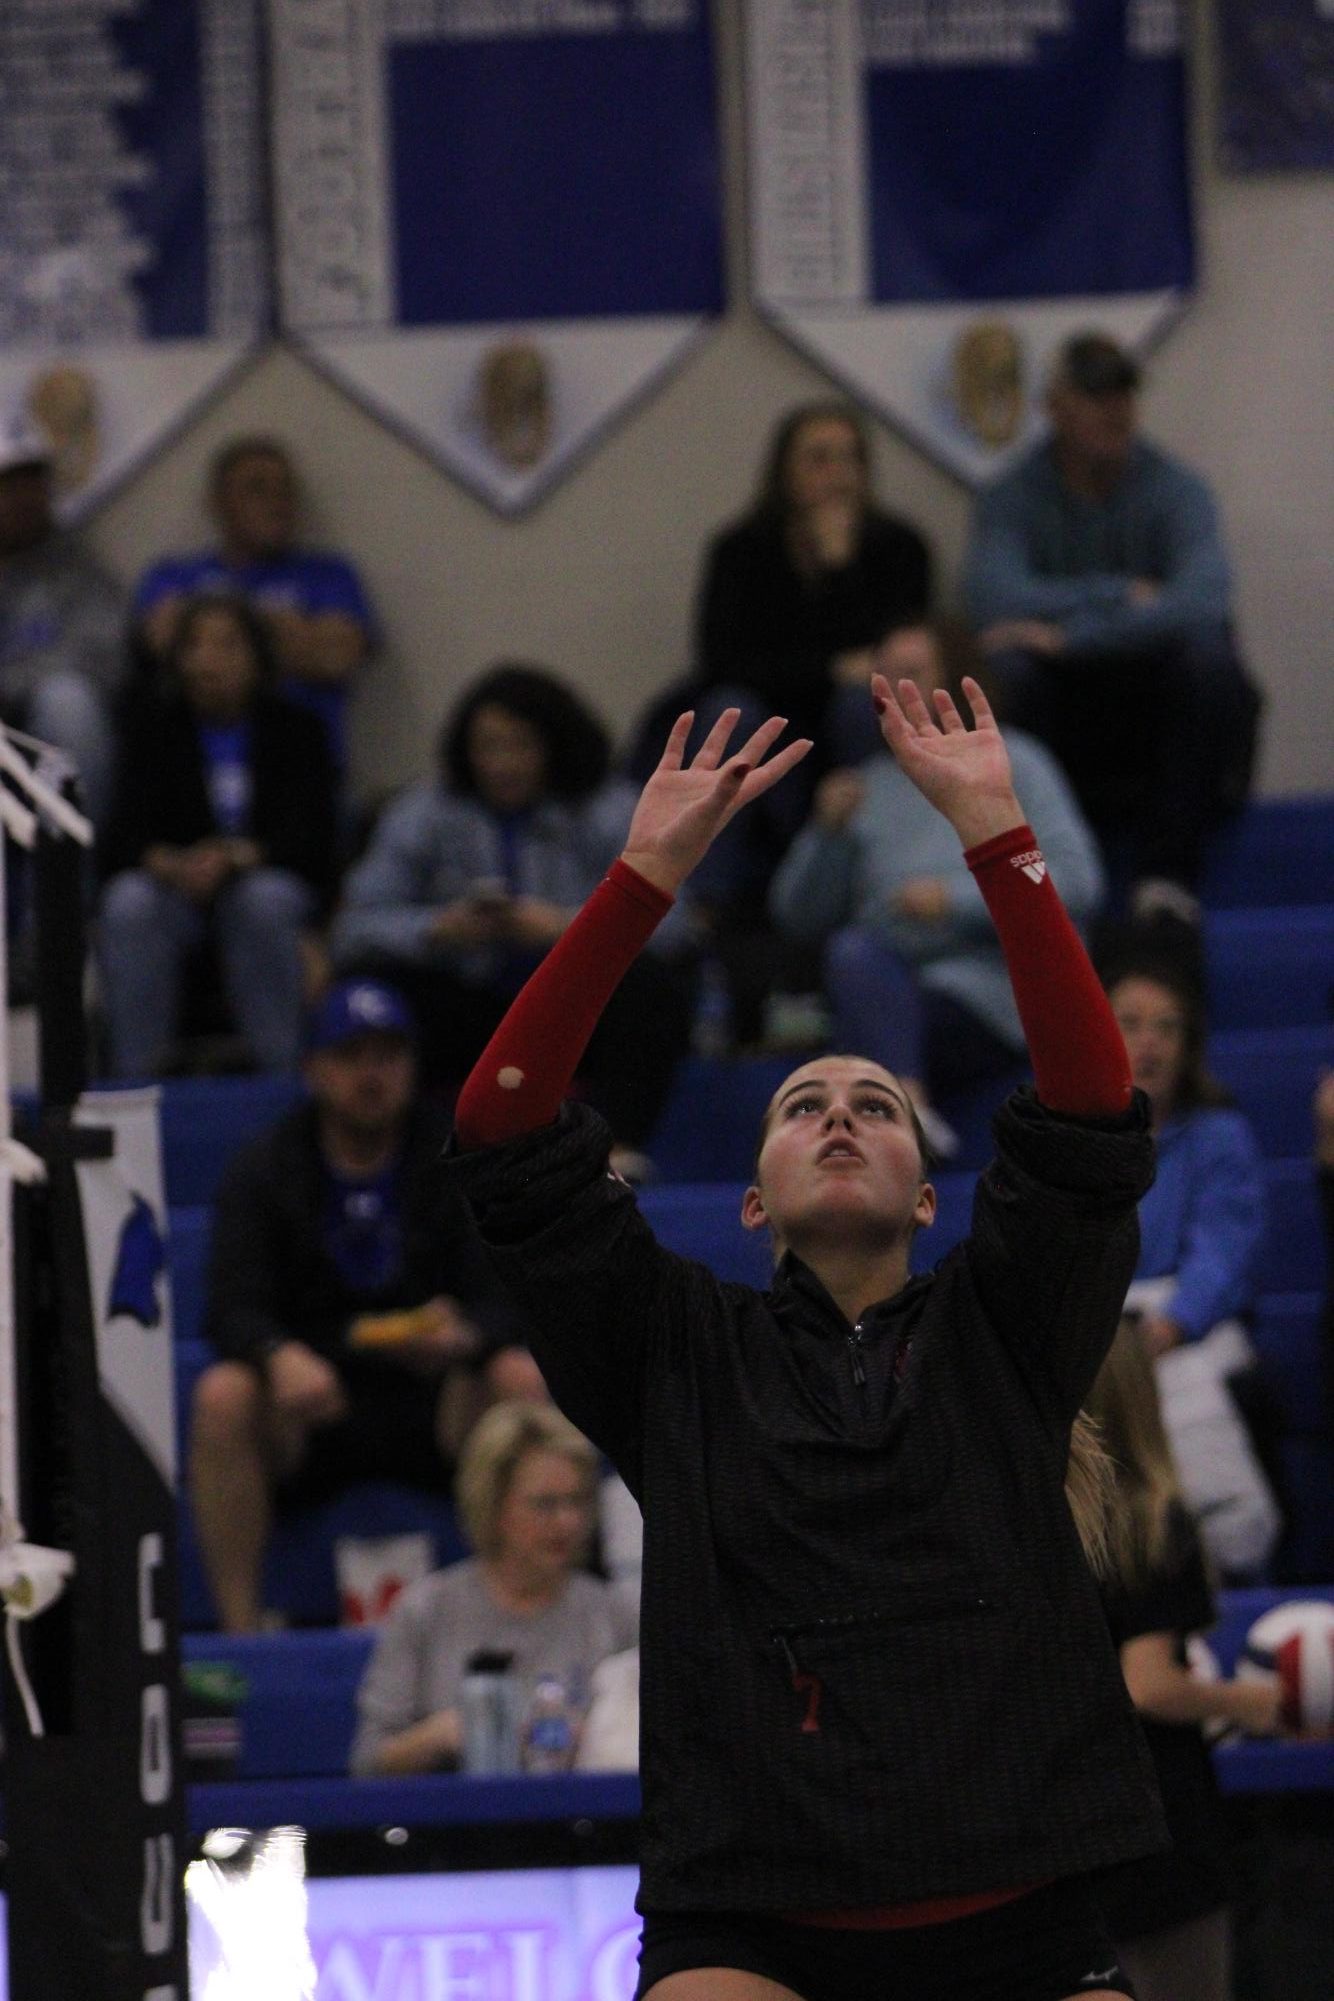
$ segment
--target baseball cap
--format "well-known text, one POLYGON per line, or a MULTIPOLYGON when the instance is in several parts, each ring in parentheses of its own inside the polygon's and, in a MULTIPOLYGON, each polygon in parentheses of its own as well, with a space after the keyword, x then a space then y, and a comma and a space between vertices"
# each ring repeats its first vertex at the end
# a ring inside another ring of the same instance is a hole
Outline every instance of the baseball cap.
POLYGON ((1087 332, 1070 337, 1060 351, 1058 372, 1071 388, 1085 395, 1094 397, 1131 392, 1139 388, 1142 372, 1136 359, 1110 336, 1094 332, 1087 332))
POLYGON ((377 1033, 415 1040, 415 1023, 405 999, 393 988, 377 980, 363 978, 340 981, 326 993, 313 1012, 307 1030, 307 1050, 314 1054, 365 1034, 377 1033))
POLYGON ((46 436, 24 417, 20 415, 0 420, 0 474, 25 467, 50 464, 54 455, 51 446, 46 436))

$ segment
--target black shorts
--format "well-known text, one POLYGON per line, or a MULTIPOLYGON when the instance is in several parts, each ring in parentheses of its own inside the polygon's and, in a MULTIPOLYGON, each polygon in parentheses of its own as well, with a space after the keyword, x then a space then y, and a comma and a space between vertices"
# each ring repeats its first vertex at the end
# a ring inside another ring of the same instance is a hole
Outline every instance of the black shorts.
POLYGON ((1087 1885, 1074 1879, 1043 1887, 1003 1905, 952 1921, 893 1930, 847 1931, 800 1925, 773 1916, 724 1913, 645 1913, 636 2001, 645 2001, 655 1984, 673 1973, 709 1966, 749 1971, 788 1987, 805 2001, 1063 2001, 1066 1996, 1105 1989, 1134 1997, 1087 1885))

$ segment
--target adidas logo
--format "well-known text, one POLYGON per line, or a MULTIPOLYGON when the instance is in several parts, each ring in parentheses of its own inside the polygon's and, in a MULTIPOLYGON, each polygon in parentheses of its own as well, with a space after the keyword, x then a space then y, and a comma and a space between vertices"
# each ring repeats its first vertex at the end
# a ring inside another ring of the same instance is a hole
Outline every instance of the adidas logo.
POLYGON ((1012 866, 1019 869, 1035 884, 1040 884, 1046 876, 1047 866, 1040 850, 1034 849, 1011 857, 1012 866))

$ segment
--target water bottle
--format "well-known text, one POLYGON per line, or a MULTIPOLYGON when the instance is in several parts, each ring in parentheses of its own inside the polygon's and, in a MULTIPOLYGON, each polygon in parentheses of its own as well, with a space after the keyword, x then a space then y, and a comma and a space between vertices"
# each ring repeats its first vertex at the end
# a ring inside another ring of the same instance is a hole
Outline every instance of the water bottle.
POLYGON ((513 1654, 494 1650, 478 1650, 467 1659, 462 1687, 463 1730, 463 1769, 470 1774, 514 1773, 518 1768, 519 1737, 517 1691, 512 1669, 513 1654))
POLYGON ((521 1733, 520 1757, 523 1771, 532 1775, 550 1775, 567 1771, 572 1767, 577 1745, 577 1720, 562 1682, 548 1675, 537 1682, 521 1733))

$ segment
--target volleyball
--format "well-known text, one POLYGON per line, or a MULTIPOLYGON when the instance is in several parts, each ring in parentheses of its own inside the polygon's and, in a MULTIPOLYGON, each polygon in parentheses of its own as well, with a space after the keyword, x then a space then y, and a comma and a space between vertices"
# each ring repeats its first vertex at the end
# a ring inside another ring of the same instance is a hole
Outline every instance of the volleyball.
POLYGON ((1334 1604, 1318 1600, 1294 1600, 1270 1610, 1251 1625, 1238 1665, 1238 1675, 1261 1672, 1278 1673, 1283 1685, 1283 1722, 1287 1729, 1304 1734, 1334 1735, 1334 1604))

